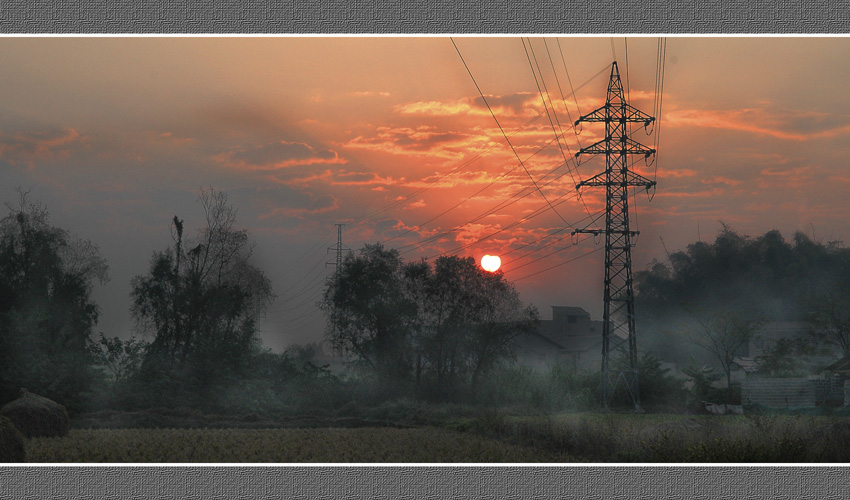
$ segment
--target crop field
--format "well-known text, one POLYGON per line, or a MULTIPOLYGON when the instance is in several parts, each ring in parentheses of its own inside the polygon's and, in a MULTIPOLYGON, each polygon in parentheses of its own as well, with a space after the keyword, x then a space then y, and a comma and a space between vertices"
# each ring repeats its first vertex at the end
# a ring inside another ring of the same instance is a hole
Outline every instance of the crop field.
POLYGON ((336 427, 260 429, 250 428, 191 428, 73 429, 63 438, 34 438, 27 441, 27 461, 38 463, 330 463, 500 463, 638 462, 705 463, 815 462, 834 463, 850 461, 850 421, 847 417, 801 416, 708 416, 657 414, 613 414, 579 413, 544 416, 508 416, 494 412, 475 417, 451 419, 439 423, 405 428, 385 427, 336 427))
POLYGON ((350 463, 439 462, 541 462, 564 461, 567 457, 471 434, 435 428, 400 429, 392 428, 359 428, 353 429, 328 428, 322 429, 73 429, 68 436, 60 438, 38 438, 30 440, 27 447, 27 462, 72 463, 95 462, 114 463, 150 462, 155 463, 223 462, 258 463, 268 462, 281 463, 338 462, 350 463))

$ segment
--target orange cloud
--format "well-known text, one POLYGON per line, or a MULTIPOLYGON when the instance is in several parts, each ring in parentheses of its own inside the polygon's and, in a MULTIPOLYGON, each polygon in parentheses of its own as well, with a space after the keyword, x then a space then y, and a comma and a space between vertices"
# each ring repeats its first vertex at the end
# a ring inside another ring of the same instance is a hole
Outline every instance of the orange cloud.
POLYGON ((455 159, 461 159, 468 155, 470 149, 474 150, 489 142, 489 137, 451 131, 439 131, 431 126, 420 126, 416 128, 404 127, 379 127, 373 137, 358 136, 344 144, 345 147, 369 150, 379 152, 401 155, 436 157, 455 159))
POLYGON ((152 143, 167 144, 172 144, 181 145, 194 143, 195 139, 188 137, 176 137, 172 132, 168 131, 157 134, 151 134, 152 136, 150 139, 152 143))
POLYGON ((303 165, 330 164, 344 164, 348 162, 339 156, 337 152, 329 149, 320 149, 301 142, 279 141, 258 146, 252 145, 239 146, 214 157, 215 160, 231 168, 253 170, 274 170, 303 165))
POLYGON ((677 126, 691 126, 740 131, 785 140, 802 141, 823 138, 830 138, 850 133, 850 124, 846 123, 846 119, 838 120, 832 115, 823 113, 805 112, 793 113, 781 110, 777 111, 760 108, 746 108, 733 110, 674 110, 666 113, 666 121, 677 126))
POLYGON ((376 173, 372 172, 357 172, 341 170, 330 175, 327 179, 330 185, 347 186, 375 186, 385 188, 385 186, 398 185, 404 183, 404 178, 396 179, 392 177, 383 177, 376 173))
POLYGON ((27 163, 31 168, 36 161, 41 161, 56 158, 69 158, 72 148, 83 144, 88 139, 72 128, 66 128, 42 131, 19 132, 9 137, 0 133, 0 157, 12 164, 27 163))
POLYGON ((819 180, 819 176, 820 168, 812 165, 784 169, 782 168, 774 168, 762 169, 760 172, 761 177, 757 187, 762 188, 782 186, 787 187, 794 187, 813 183, 819 180))
POLYGON ((724 184, 730 186, 736 186, 744 183, 743 181, 726 177, 720 176, 711 176, 713 177, 704 178, 699 181, 703 184, 724 184))
POLYGON ((490 108, 498 118, 517 117, 529 117, 542 112, 542 108, 539 93, 519 92, 503 96, 491 95, 485 95, 486 102, 479 96, 447 101, 420 101, 397 105, 394 109, 395 112, 406 115, 447 116, 469 115, 480 116, 490 116, 490 108))
POLYGON ((674 178, 687 177, 692 177, 697 175, 697 171, 690 169, 674 169, 660 168, 653 174, 660 178, 666 178, 670 177, 674 178))
POLYGON ((276 207, 266 212, 259 215, 260 220, 272 219, 286 217, 291 217, 303 219, 307 216, 315 215, 332 211, 339 208, 339 202, 334 196, 328 195, 314 195, 310 193, 291 193, 291 197, 296 199, 288 200, 288 206, 276 207))
POLYGON ((355 97, 389 97, 392 95, 388 92, 382 91, 355 91, 351 93, 355 97))

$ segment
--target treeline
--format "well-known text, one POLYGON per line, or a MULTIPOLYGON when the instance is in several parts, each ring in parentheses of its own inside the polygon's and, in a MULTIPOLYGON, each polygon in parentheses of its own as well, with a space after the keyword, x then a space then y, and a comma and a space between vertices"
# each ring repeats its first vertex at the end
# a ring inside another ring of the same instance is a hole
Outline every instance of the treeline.
MULTIPOLYGON (((793 344, 783 341, 761 361, 766 372, 791 373, 796 359, 812 353, 816 344, 830 346, 838 356, 850 354, 850 250, 839 241, 823 243, 814 241, 801 232, 795 233, 790 241, 786 241, 779 231, 773 230, 756 237, 741 234, 725 224, 713 242, 696 242, 679 251, 671 253, 665 261, 655 261, 645 270, 635 273, 637 312, 644 347, 669 357, 671 336, 708 351, 729 378, 733 356, 741 350, 755 330, 768 321, 796 321, 809 323, 810 336, 793 344)), ((675 356, 688 359, 680 349, 675 356)))
POLYGON ((421 397, 443 401, 467 397, 493 369, 513 356, 513 338, 534 328, 538 316, 535 308, 523 306, 515 289, 500 273, 486 273, 470 258, 444 257, 433 262, 402 262, 397 251, 369 244, 358 255, 350 254, 327 283, 322 306, 328 318, 327 340, 351 362, 346 374, 335 374, 317 360, 319 345, 294 347, 279 355, 262 347, 257 325, 274 296, 269 278, 251 262, 253 246, 246 230, 236 227, 236 212, 222 192, 204 188, 199 195, 204 225, 192 232, 177 215, 171 222, 173 244, 153 253, 147 272, 132 279, 130 286, 135 335, 125 339, 95 331, 99 309, 90 296, 95 282, 108 281, 108 268, 96 245, 51 225, 47 209, 21 192, 19 201, 0 222, 0 404, 16 399, 21 387, 59 402, 73 412, 108 409, 135 410, 154 407, 184 407, 210 411, 278 411, 340 407, 355 402, 379 402, 394 397, 421 397))
POLYGON ((648 319, 656 319, 667 315, 681 305, 699 305, 705 308, 745 309, 754 314, 777 320, 793 320, 804 319, 827 291, 844 291, 850 283, 850 249, 844 248, 839 241, 824 243, 815 242, 801 232, 795 233, 790 242, 785 240, 779 231, 773 230, 757 237, 744 236, 725 224, 713 242, 697 242, 689 244, 686 249, 669 254, 666 261, 654 261, 648 269, 635 273, 636 288, 641 314, 648 319))
POLYGON ((0 405, 17 398, 21 387, 59 402, 73 412, 110 408, 125 409, 178 406, 222 409, 232 404, 246 408, 257 407, 260 399, 273 399, 298 379, 320 379, 328 373, 291 353, 275 354, 263 349, 257 334, 257 323, 273 297, 269 279, 250 262, 252 247, 246 231, 235 226, 236 212, 222 192, 204 188, 199 195, 206 225, 190 236, 177 216, 172 221, 174 245, 153 253, 148 272, 131 280, 132 314, 139 336, 126 339, 94 332, 100 310, 91 297, 94 283, 108 280, 108 267, 96 245, 51 225, 47 209, 19 189, 20 199, 0 221, 0 405))

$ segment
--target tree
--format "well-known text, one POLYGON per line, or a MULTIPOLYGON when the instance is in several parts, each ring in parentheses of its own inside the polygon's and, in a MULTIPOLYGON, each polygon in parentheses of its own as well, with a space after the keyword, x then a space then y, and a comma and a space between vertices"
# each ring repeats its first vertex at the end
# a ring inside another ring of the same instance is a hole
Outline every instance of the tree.
POLYGON ((111 374, 114 385, 126 380, 136 373, 140 368, 148 343, 133 337, 124 341, 117 337, 108 338, 101 332, 98 340, 90 345, 90 350, 97 363, 106 368, 111 374))
MULTIPOLYGON (((683 311, 690 308, 702 311, 747 311, 751 317, 775 321, 809 321, 814 337, 827 342, 847 353, 850 348, 850 315, 845 313, 845 305, 850 302, 850 249, 843 248, 840 242, 818 243, 798 231, 791 241, 786 241, 778 231, 769 231, 758 237, 743 236, 724 224, 714 242, 697 242, 687 245, 686 249, 671 253, 665 262, 654 261, 647 269, 635 273, 639 329, 650 334, 643 337, 642 346, 651 346, 654 351, 670 356, 672 347, 665 337, 653 332, 674 334, 670 326, 680 322, 683 311)), ((692 353, 676 352, 680 356, 692 353)))
POLYGON ((397 250, 387 250, 381 244, 367 245, 356 255, 349 253, 329 281, 324 292, 321 305, 330 319, 327 337, 332 346, 338 351, 351 353, 376 375, 383 391, 388 389, 395 383, 409 378, 411 365, 409 350, 409 333, 416 315, 416 305, 406 293, 403 277, 403 262, 397 250))
POLYGON ((513 338, 529 331, 535 326, 538 316, 535 308, 523 306, 514 287, 505 281, 503 273, 489 273, 478 267, 473 258, 439 257, 432 266, 426 260, 404 264, 397 251, 385 249, 379 244, 365 246, 358 256, 348 255, 328 283, 322 304, 329 319, 328 338, 337 349, 350 353, 376 374, 385 389, 390 381, 404 381, 414 377, 417 387, 421 388, 426 379, 439 397, 448 397, 463 383, 473 389, 482 376, 499 363, 513 356, 513 338))
POLYGON ((685 326, 685 334, 691 342, 710 353, 719 363, 727 381, 727 388, 731 387, 731 375, 733 360, 748 343, 752 336, 762 323, 759 319, 749 317, 748 312, 740 311, 704 311, 691 308, 689 312, 692 321, 685 326))
POLYGON ((772 377, 800 377, 808 374, 806 366, 810 361, 810 356, 824 354, 812 344, 809 339, 799 338, 790 339, 780 338, 761 355, 754 359, 758 365, 758 375, 772 377))
POLYGON ((811 332, 814 337, 828 345, 835 347, 841 352, 842 356, 850 356, 850 308, 850 284, 839 282, 812 294, 809 299, 809 313, 806 318, 811 326, 811 332))
POLYGON ((637 297, 641 313, 659 323, 667 322, 670 314, 676 315, 681 304, 692 304, 703 308, 726 309, 748 309, 761 316, 768 316, 776 320, 799 320, 808 308, 807 297, 825 279, 831 279, 837 272, 846 275, 850 267, 850 251, 831 244, 824 245, 813 242, 802 233, 795 233, 792 244, 786 241, 778 231, 773 230, 755 238, 739 234, 725 224, 713 243, 699 242, 689 244, 686 249, 670 253, 667 262, 654 261, 647 269, 635 273, 637 297))
POLYGON ((435 376, 438 389, 445 395, 459 382, 469 382, 474 390, 482 375, 502 361, 513 357, 513 341, 518 335, 530 333, 536 326, 538 314, 534 306, 524 307, 514 286, 506 281, 502 272, 491 273, 480 268, 472 257, 447 256, 438 258, 434 263, 433 272, 423 274, 418 282, 423 291, 420 306, 425 313, 421 321, 425 328, 421 348, 430 370, 435 376))
POLYGON ((89 389, 93 375, 89 353, 90 336, 98 317, 98 308, 91 298, 94 281, 105 283, 108 279, 108 266, 93 243, 75 237, 65 230, 52 226, 49 221, 49 214, 45 207, 28 199, 28 193, 20 190, 18 206, 6 205, 10 213, 0 221, 0 401, 13 399, 23 387, 58 401, 72 409, 80 409, 85 391, 89 389))
POLYGON ((132 313, 139 331, 154 336, 145 360, 146 365, 178 377, 192 390, 207 391, 217 382, 244 371, 258 345, 257 322, 273 298, 270 281, 259 268, 250 263, 253 246, 249 242, 246 229, 235 229, 236 210, 228 203, 226 193, 208 188, 201 191, 199 201, 204 211, 205 225, 194 239, 184 241, 183 222, 175 215, 173 222, 175 245, 153 255, 149 272, 132 280, 132 313))

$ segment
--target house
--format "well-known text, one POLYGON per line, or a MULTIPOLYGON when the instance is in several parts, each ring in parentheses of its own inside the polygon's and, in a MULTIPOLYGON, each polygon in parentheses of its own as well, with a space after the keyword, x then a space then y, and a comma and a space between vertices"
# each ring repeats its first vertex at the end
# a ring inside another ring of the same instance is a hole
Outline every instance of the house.
MULTIPOLYGON (((552 320, 541 320, 537 331, 529 335, 517 338, 515 344, 518 363, 540 369, 544 369, 557 363, 563 363, 572 369, 600 369, 602 357, 602 338, 603 322, 591 319, 590 314, 582 308, 569 306, 552 306, 552 320)), ((610 348, 612 352, 621 343, 626 340, 613 336, 610 340, 610 348)))
POLYGON ((748 357, 754 359, 758 358, 767 354, 773 349, 780 340, 791 341, 806 340, 808 337, 808 323, 796 321, 771 321, 763 324, 751 337, 748 344, 748 357))
POLYGON ((805 344, 810 348, 810 352, 804 355, 794 354, 789 354, 797 357, 798 361, 796 365, 799 370, 813 372, 819 367, 823 367, 834 358, 826 347, 810 335, 810 324, 800 321, 771 321, 763 324, 754 332, 745 348, 740 351, 733 361, 746 376, 759 376, 761 358, 770 354, 780 341, 796 344, 805 344))
POLYGON ((826 347, 810 335, 810 326, 807 322, 775 321, 764 323, 750 338, 745 355, 735 358, 735 362, 744 374, 735 378, 742 383, 742 403, 747 404, 758 404, 773 408, 809 408, 826 404, 846 403, 847 397, 844 381, 850 362, 840 360, 830 365, 826 366, 834 357, 826 347), (795 357, 796 361, 788 364, 787 373, 763 373, 762 358, 770 354, 781 341, 796 344, 803 344, 810 348, 805 355, 790 352, 786 355, 795 357))

